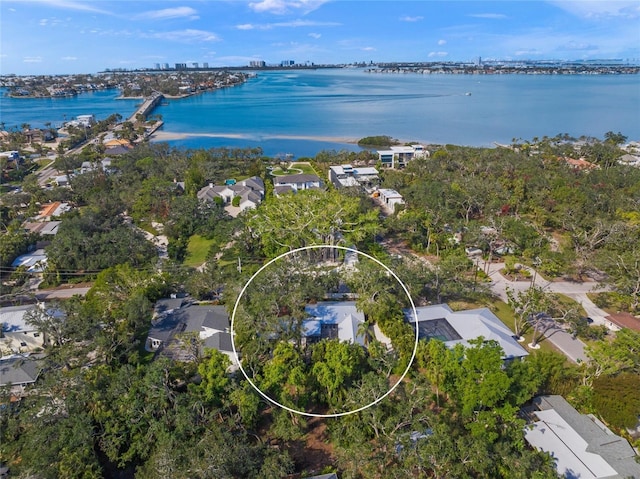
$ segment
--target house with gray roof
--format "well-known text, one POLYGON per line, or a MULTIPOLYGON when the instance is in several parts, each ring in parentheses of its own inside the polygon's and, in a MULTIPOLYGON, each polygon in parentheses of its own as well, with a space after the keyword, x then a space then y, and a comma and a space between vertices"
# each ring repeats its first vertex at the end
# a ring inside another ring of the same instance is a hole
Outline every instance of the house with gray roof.
POLYGON ((12 395, 20 396, 23 394, 26 387, 34 383, 37 379, 42 368, 36 360, 22 356, 16 355, 0 359, 0 387, 10 387, 12 395))
POLYGON ((214 202, 216 198, 220 198, 225 206, 231 204, 235 197, 240 197, 240 210, 243 211, 248 208, 255 208, 263 200, 265 192, 264 182, 260 177, 254 176, 241 181, 232 185, 227 184, 223 185, 215 185, 212 183, 200 189, 197 194, 197 198, 202 201, 214 202))
POLYGON ((314 189, 322 188, 323 183, 317 175, 311 174, 294 174, 290 175, 276 176, 273 181, 275 187, 289 186, 294 192, 310 189, 314 189))
POLYGON ((636 461, 637 457, 634 450, 626 439, 616 435, 594 416, 581 414, 570 405, 562 396, 552 395, 535 397, 532 407, 522 411, 532 420, 525 430, 525 438, 531 446, 550 454, 555 461, 558 474, 568 478, 593 479, 609 479, 640 478, 640 464, 636 461))
POLYGON ((190 333, 199 339, 204 348, 213 348, 227 355, 233 366, 237 364, 233 351, 230 329, 230 319, 225 307, 218 305, 195 305, 186 299, 174 298, 176 299, 164 299, 157 302, 155 307, 156 313, 147 337, 145 347, 148 352, 161 352, 172 347, 180 349, 180 335, 184 333, 190 333))

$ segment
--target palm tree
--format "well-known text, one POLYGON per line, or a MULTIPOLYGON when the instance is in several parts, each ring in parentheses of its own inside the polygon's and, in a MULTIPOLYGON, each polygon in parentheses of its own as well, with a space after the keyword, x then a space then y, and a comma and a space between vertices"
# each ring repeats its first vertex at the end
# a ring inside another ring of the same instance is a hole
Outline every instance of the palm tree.
POLYGON ((368 318, 358 324, 356 335, 358 337, 362 336, 364 341, 364 345, 366 348, 374 337, 372 330, 372 326, 373 327, 368 318))

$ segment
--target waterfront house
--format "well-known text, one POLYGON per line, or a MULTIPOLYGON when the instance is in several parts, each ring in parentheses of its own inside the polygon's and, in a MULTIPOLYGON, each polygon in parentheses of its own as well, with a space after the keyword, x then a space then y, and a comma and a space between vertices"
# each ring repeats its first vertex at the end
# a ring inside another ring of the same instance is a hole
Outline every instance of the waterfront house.
POLYGON ((398 168, 404 168, 412 159, 416 158, 429 157, 429 152, 424 147, 423 145, 417 144, 406 146, 393 146, 386 150, 377 150, 378 158, 384 168, 389 168, 393 169, 398 168))
POLYGON ((353 187, 363 188, 368 191, 371 188, 379 184, 379 173, 377 169, 372 167, 355 167, 348 164, 342 165, 330 166, 328 176, 329 180, 336 188, 353 187))

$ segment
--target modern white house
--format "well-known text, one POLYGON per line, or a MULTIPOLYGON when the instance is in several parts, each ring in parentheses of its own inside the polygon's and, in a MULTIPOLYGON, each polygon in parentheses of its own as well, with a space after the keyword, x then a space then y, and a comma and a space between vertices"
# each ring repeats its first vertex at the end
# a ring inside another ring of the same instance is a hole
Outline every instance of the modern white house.
POLYGON ((377 150, 378 158, 384 168, 389 168, 393 169, 398 168, 404 168, 412 159, 417 158, 427 157, 430 155, 423 145, 419 144, 415 144, 407 146, 393 146, 386 150, 377 150))
POLYGON ((581 414, 568 403, 562 396, 551 395, 534 398, 532 408, 522 409, 531 420, 525 430, 525 439, 532 447, 550 454, 555 461, 557 472, 561 477, 587 479, 609 479, 640 478, 640 463, 636 462, 636 453, 627 440, 616 435, 594 416, 581 414))
MULTIPOLYGON (((453 347, 457 344, 461 344, 466 347, 470 345, 469 341, 482 337, 485 341, 494 340, 499 344, 503 351, 503 359, 510 360, 525 357, 529 353, 514 339, 514 333, 487 308, 454 312, 446 303, 432 306, 417 307, 417 324, 419 339, 425 340, 436 339, 443 341, 447 347, 453 347)), ((408 321, 416 328, 416 319, 411 310, 406 310, 405 314, 408 321)))
POLYGON ((401 205, 405 204, 403 197, 396 190, 392 189, 378 189, 377 191, 379 195, 380 201, 386 206, 393 211, 396 205, 401 205))
POLYGON ((372 167, 354 167, 348 164, 343 165, 338 165, 330 166, 328 174, 328 179, 336 188, 355 187, 363 188, 368 190, 379 184, 379 173, 377 169, 372 167))

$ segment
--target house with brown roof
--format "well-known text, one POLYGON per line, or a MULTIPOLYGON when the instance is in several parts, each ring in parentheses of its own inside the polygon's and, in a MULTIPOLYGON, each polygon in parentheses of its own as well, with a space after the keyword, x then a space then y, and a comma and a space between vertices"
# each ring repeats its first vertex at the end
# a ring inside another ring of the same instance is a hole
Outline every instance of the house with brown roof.
POLYGON ((640 319, 628 313, 616 313, 608 316, 607 315, 605 319, 609 321, 620 328, 627 328, 636 331, 640 332, 640 319))
POLYGON ((601 168, 596 164, 588 161, 583 158, 576 159, 568 157, 559 157, 558 159, 565 162, 568 166, 574 169, 584 171, 588 171, 601 168))

